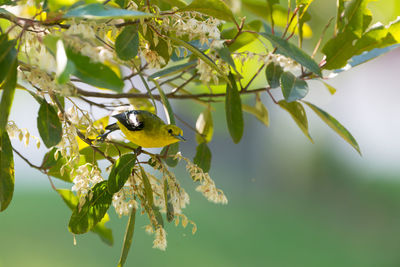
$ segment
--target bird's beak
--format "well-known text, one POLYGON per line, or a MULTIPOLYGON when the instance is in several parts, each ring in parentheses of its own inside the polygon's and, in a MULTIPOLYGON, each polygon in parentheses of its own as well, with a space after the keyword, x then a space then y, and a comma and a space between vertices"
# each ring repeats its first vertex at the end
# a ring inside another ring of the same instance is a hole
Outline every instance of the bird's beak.
POLYGON ((121 122, 126 120, 126 116, 125 112, 124 112, 111 116, 113 117, 117 119, 117 120, 121 122))
POLYGON ((176 138, 180 140, 185 142, 186 140, 180 133, 179 135, 175 135, 176 138))

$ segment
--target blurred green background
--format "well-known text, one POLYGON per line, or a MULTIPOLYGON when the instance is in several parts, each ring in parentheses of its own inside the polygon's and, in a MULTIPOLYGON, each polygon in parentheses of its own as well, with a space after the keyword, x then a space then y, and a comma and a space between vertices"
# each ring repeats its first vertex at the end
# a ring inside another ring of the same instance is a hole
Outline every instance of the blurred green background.
MULTIPOLYGON (((308 99, 330 112, 350 130, 358 141, 363 153, 362 158, 316 117, 310 116, 311 133, 316 144, 310 144, 285 111, 279 109, 267 97, 263 98, 270 112, 271 126, 267 129, 251 116, 245 115, 245 135, 240 144, 234 145, 227 135, 223 106, 218 103, 214 119, 216 134, 210 145, 213 155, 211 175, 219 188, 223 189, 230 203, 225 206, 209 203, 198 193, 194 191, 195 187, 181 164, 177 169, 177 177, 191 197, 191 203, 185 212, 199 227, 194 236, 189 229, 167 225, 168 239, 167 252, 162 252, 151 248, 153 238, 144 232, 144 227, 148 222, 146 216, 138 216, 134 240, 126 266, 260 266, 287 267, 298 266, 385 267, 400 266, 400 189, 399 138, 400 132, 398 99, 400 95, 397 76, 400 53, 398 49, 385 56, 342 74, 330 81, 339 91, 332 97, 321 84, 313 84, 308 99)), ((110 209, 111 221, 106 225, 114 230, 114 247, 108 247, 97 236, 91 233, 77 237, 77 245, 73 246, 73 238, 67 229, 70 211, 50 186, 46 178, 30 168, 15 155, 16 167, 16 185, 14 198, 9 208, 0 215, 0 266, 115 266, 119 257, 127 218, 119 218, 110 209)), ((20 128, 35 129, 37 106, 28 95, 18 91, 11 115, 20 128)), ((369 4, 371 9, 381 22, 387 23, 400 14, 398 1, 383 0, 369 4)), ((334 1, 316 1, 311 10, 314 20, 311 24, 323 26, 326 19, 333 11, 334 1)), ((192 110, 188 103, 174 102, 176 112, 193 121, 200 110, 192 110)), ((14 139, 13 144, 39 164, 45 149, 37 150, 31 145, 27 150, 14 139)), ((185 129, 189 141, 182 145, 183 155, 193 157, 195 152, 194 134, 185 129)), ((56 182, 56 186, 68 188, 66 184, 56 182)), ((315 38, 308 41, 315 44, 315 38)))

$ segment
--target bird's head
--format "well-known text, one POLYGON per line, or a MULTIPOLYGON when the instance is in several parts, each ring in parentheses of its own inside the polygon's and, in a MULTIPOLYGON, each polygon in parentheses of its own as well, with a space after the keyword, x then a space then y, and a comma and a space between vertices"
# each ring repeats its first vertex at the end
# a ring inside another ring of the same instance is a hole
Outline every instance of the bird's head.
POLYGON ((187 141, 183 138, 182 134, 183 134, 182 128, 181 130, 178 126, 172 125, 164 125, 162 131, 163 131, 163 135, 174 140, 179 141, 187 141))

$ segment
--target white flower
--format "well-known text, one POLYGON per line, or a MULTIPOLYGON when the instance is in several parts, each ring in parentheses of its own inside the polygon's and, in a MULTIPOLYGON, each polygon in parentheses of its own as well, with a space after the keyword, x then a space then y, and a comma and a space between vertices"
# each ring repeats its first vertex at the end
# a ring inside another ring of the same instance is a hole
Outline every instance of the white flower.
POLYGON ((157 248, 161 250, 165 251, 167 246, 166 233, 166 232, 163 227, 158 227, 155 231, 155 238, 153 242, 153 248, 157 248))
POLYGON ((79 166, 77 170, 76 168, 76 173, 75 177, 73 181, 74 185, 72 186, 71 190, 77 192, 78 196, 82 196, 86 195, 91 188, 96 184, 102 181, 103 181, 103 179, 100 172, 97 167, 89 163, 85 163, 87 164, 79 166))

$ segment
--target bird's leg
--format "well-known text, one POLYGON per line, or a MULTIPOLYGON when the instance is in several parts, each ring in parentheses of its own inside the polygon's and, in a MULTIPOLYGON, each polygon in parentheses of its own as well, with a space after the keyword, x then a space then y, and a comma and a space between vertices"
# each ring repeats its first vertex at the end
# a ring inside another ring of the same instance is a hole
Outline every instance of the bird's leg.
POLYGON ((134 148, 134 152, 136 156, 136 157, 140 155, 142 152, 142 148, 143 147, 139 146, 135 149, 134 148))

